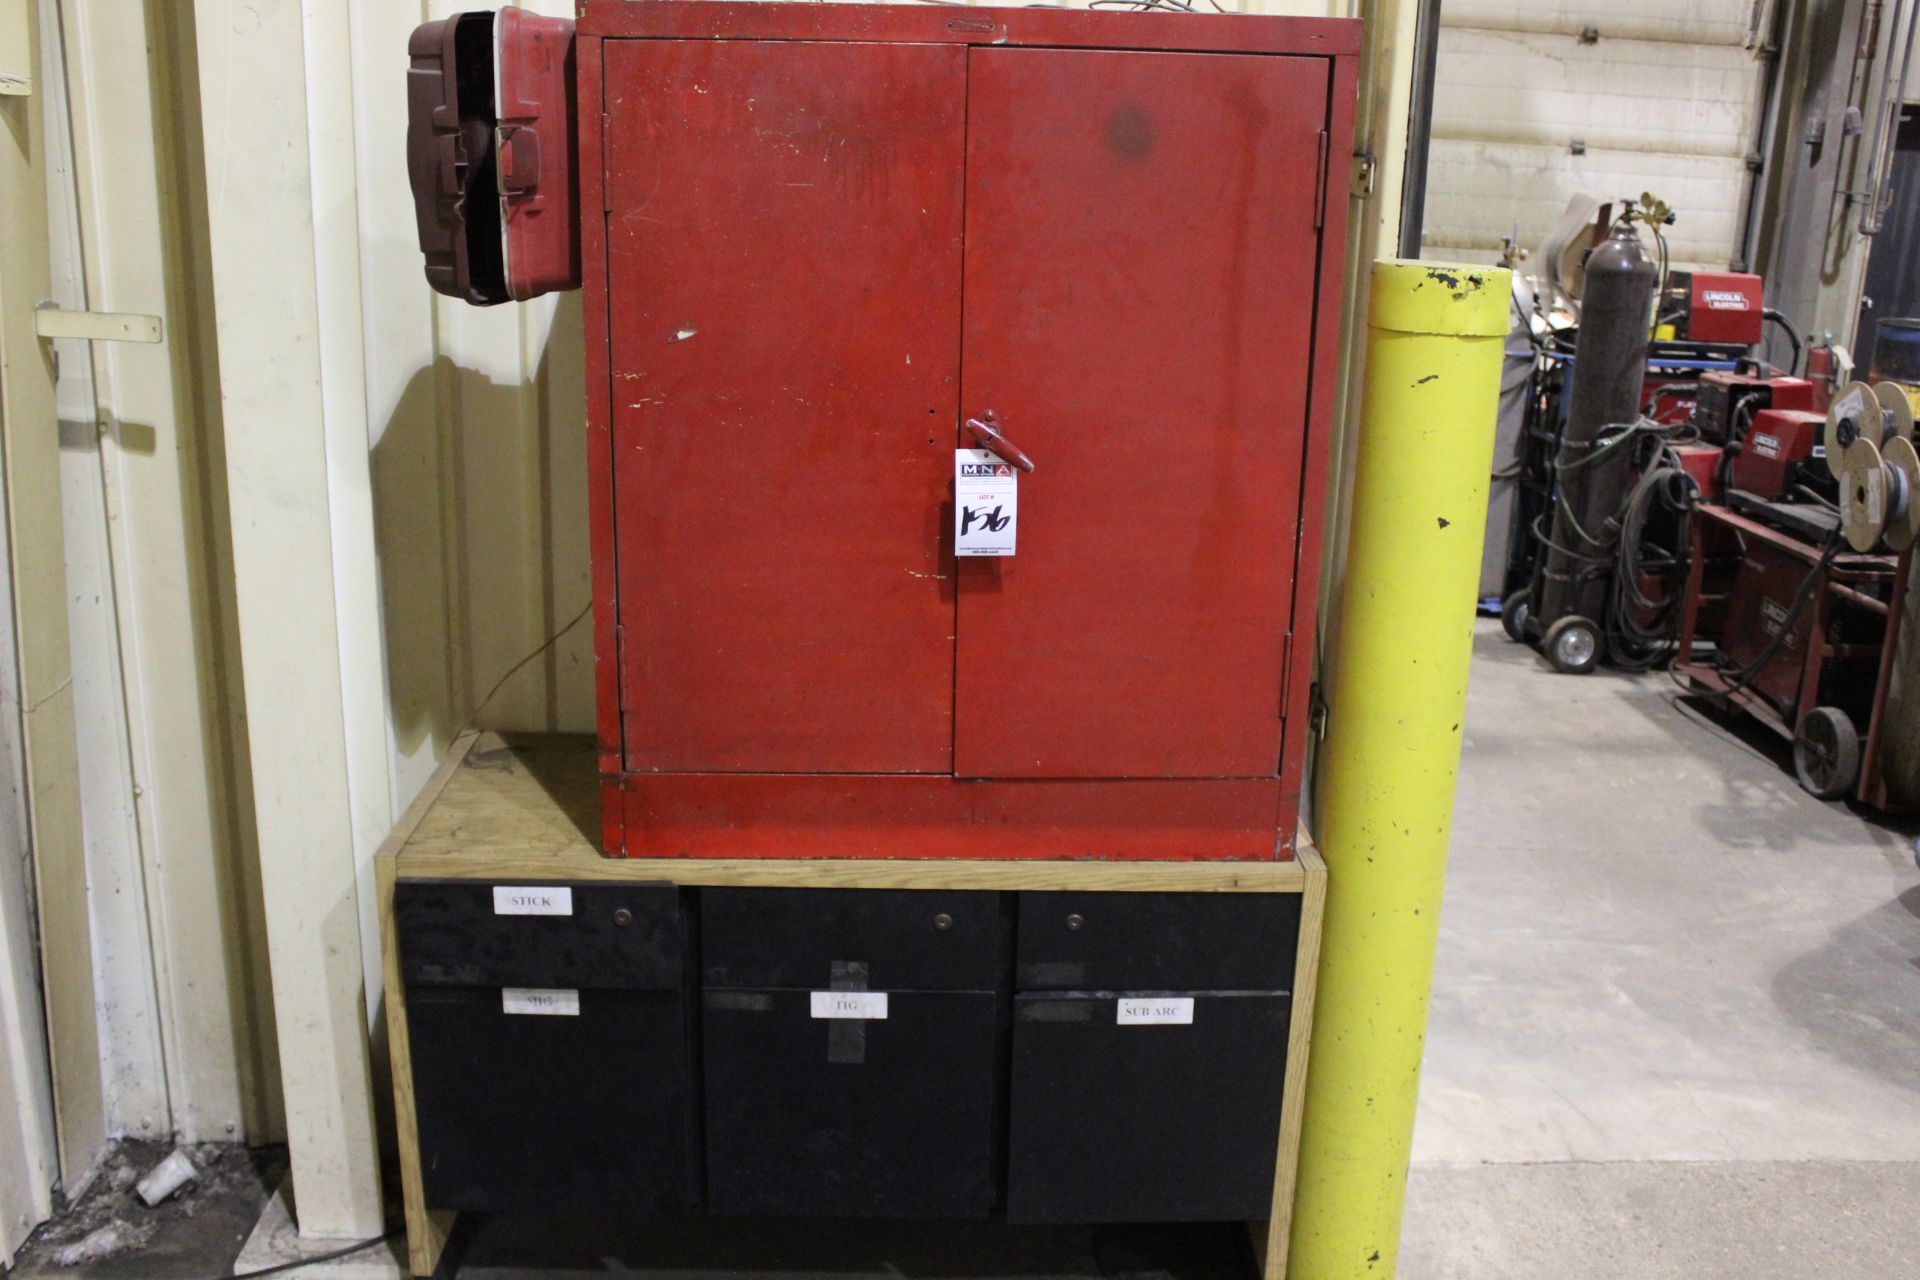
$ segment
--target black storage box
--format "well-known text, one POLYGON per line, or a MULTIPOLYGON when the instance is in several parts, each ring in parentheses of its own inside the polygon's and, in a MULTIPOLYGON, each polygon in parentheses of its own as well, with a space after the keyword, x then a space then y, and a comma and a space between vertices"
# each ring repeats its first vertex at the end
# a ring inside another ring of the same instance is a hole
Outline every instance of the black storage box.
POLYGON ((670 885, 603 882, 557 885, 405 880, 395 886, 394 916, 406 995, 424 1193, 430 1209, 570 1213, 671 1211, 698 1204, 700 1171, 693 1011, 693 933, 684 891, 670 885))
POLYGON ((996 1206, 1007 953, 1006 898, 996 893, 925 890, 702 889, 707 1204, 719 1213, 891 1217, 984 1216, 996 1206))
POLYGON ((1009 1136, 1007 1218, 1022 1222, 1133 1222, 1259 1219, 1268 1217, 1274 1181, 1300 907, 1299 895, 1034 892, 1019 895, 1009 1136))

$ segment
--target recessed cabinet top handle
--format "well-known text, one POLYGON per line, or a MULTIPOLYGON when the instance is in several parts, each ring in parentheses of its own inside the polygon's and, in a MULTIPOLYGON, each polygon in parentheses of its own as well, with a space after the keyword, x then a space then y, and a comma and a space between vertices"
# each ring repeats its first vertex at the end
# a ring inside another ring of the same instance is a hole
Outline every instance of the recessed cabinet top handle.
POLYGON ((1035 464, 1029 457, 1002 434, 995 411, 988 409, 981 418, 969 418, 965 420, 965 425, 981 447, 991 452, 1020 471, 1030 473, 1035 470, 1035 464))

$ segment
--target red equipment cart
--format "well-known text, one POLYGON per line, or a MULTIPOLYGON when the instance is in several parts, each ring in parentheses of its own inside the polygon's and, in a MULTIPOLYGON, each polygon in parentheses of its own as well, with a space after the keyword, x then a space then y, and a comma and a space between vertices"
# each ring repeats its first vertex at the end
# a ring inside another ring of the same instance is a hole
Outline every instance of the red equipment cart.
POLYGON ((1824 547, 1725 506, 1702 503, 1693 513, 1691 566, 1681 620, 1676 674, 1698 692, 1726 701, 1792 742, 1796 774, 1805 789, 1824 798, 1849 797, 1884 810, 1892 807, 1878 766, 1881 724, 1906 591, 1911 550, 1900 555, 1831 553, 1824 547), (1741 561, 1727 594, 1719 599, 1703 591, 1709 547, 1730 536, 1739 542, 1741 561), (1694 640, 1702 610, 1723 603, 1725 622, 1714 661, 1694 659, 1694 640))

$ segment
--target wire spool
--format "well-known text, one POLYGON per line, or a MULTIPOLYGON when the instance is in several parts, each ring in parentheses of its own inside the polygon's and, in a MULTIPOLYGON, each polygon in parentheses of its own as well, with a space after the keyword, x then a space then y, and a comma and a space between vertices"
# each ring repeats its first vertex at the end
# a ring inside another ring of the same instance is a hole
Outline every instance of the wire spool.
POLYGON ((1911 438, 1902 436, 1888 441, 1882 452, 1883 465, 1892 473, 1890 489, 1899 489, 1883 531, 1883 536, 1889 548, 1896 552, 1904 551, 1920 539, 1920 455, 1911 438))
POLYGON ((1840 453, 1837 467, 1829 457, 1839 489, 1841 530, 1849 546, 1857 552, 1868 553, 1884 538, 1888 546, 1897 553, 1912 545, 1920 534, 1920 456, 1909 436, 1888 437, 1884 451, 1865 435, 1857 438, 1840 453))
POLYGON ((1884 431, 1882 440, 1878 442, 1884 446, 1887 440, 1895 438, 1914 439, 1915 416, 1912 390, 1897 383, 1881 382, 1873 385, 1874 392, 1881 405, 1884 431))
MULTIPOLYGON (((1902 618, 1888 621, 1897 633, 1878 745, 1878 771, 1889 803, 1897 807, 1920 808, 1920 561, 1910 567, 1902 618)), ((1911 404, 1920 375, 1920 320, 1883 320, 1879 322, 1873 364, 1878 386, 1899 385, 1911 404)), ((1909 498, 1904 518, 1889 519, 1885 532, 1886 542, 1898 552, 1915 542, 1915 526, 1920 524, 1920 474, 1916 473, 1911 448, 1890 442, 1884 449, 1884 462, 1907 481, 1909 498)))
MULTIPOLYGON (((1887 479, 1880 451, 1874 440, 1862 433, 1840 451, 1838 465, 1834 470, 1839 489, 1842 532, 1849 546, 1858 552, 1868 552, 1879 542, 1887 517, 1887 479)), ((1833 466, 1833 455, 1829 453, 1829 465, 1833 466)))
POLYGON ((1853 381, 1846 384, 1831 400, 1823 440, 1829 467, 1838 473, 1840 459, 1855 440, 1866 439, 1877 447, 1886 434, 1885 410, 1874 390, 1864 382, 1853 381))

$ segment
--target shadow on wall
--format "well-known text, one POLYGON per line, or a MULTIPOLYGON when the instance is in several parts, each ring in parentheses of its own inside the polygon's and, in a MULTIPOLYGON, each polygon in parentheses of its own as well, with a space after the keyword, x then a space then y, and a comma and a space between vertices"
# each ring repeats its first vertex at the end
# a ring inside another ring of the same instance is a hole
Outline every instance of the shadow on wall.
MULTIPOLYGON (((371 470, 394 738, 400 756, 438 755, 502 678, 513 672, 474 721, 489 728, 585 732, 593 725, 592 630, 585 620, 516 672, 513 668, 574 619, 590 598, 582 316, 578 293, 559 297, 536 364, 521 382, 501 382, 444 354, 412 376, 372 448, 371 470)), ((539 303, 517 307, 521 337, 539 324, 539 303)))

